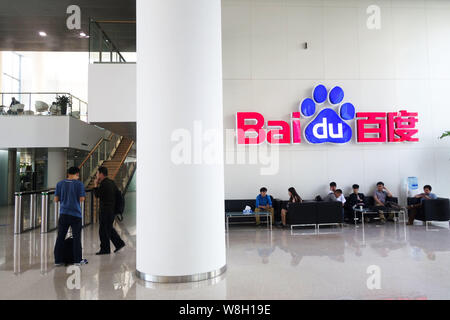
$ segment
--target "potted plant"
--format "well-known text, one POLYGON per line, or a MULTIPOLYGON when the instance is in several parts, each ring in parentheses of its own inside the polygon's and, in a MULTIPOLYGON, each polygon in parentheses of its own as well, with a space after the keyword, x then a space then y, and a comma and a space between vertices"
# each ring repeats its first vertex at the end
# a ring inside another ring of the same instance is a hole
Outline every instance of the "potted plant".
POLYGON ((56 100, 56 104, 61 108, 61 115, 66 115, 67 111, 67 107, 69 103, 70 105, 70 98, 67 96, 63 95, 61 96, 57 96, 56 100))
POLYGON ((450 137, 450 131, 445 131, 447 132, 444 132, 440 138, 441 139, 445 138, 446 137, 450 137))

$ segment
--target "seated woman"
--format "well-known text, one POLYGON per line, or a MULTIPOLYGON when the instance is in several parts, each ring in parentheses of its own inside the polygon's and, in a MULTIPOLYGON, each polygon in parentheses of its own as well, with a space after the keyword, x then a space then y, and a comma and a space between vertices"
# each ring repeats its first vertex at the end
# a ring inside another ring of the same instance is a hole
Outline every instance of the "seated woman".
POLYGON ((284 228, 286 225, 286 218, 288 211, 290 202, 291 203, 302 203, 302 200, 295 189, 295 188, 292 187, 288 189, 288 193, 290 198, 288 203, 287 204, 285 209, 284 207, 281 211, 282 225, 284 228))

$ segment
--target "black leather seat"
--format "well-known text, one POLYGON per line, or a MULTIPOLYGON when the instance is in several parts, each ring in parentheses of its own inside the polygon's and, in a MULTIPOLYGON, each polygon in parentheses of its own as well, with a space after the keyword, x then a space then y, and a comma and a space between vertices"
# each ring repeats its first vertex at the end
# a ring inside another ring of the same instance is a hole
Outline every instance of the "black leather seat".
POLYGON ((306 202, 302 203, 290 203, 288 211, 286 218, 286 223, 290 225, 298 225, 317 224, 317 204, 314 202, 306 202))
MULTIPOLYGON (((256 201, 256 196, 255 199, 239 199, 225 200, 225 213, 230 212, 242 212, 246 206, 250 206, 253 212, 255 211, 256 201)), ((275 221, 278 221, 276 216, 280 217, 281 208, 281 201, 278 199, 274 199, 273 196, 270 196, 274 210, 275 221)), ((255 222, 255 216, 250 217, 234 219, 237 222, 241 222, 246 223, 251 222, 255 222)), ((266 221, 266 217, 261 215, 261 222, 266 221)), ((234 218, 230 218, 231 221, 234 218)))
MULTIPOLYGON (((426 222, 427 221, 450 221, 450 200, 446 198, 440 198, 432 200, 423 200, 422 207, 418 209, 415 219, 426 222)), ((408 205, 419 204, 421 200, 418 198, 408 198, 408 205)))
POLYGON ((342 206, 341 202, 323 202, 309 201, 305 201, 302 203, 290 203, 286 219, 287 224, 292 225, 306 225, 335 224, 339 224, 343 222, 342 211, 342 206))

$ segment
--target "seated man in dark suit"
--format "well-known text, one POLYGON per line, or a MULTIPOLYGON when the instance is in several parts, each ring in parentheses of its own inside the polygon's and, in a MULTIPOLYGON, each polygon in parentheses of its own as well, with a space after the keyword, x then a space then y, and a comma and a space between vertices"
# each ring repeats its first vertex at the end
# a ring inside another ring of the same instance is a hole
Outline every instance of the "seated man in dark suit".
POLYGON ((360 206, 364 207, 366 205, 365 200, 365 196, 363 193, 359 193, 359 185, 355 183, 352 187, 353 191, 349 196, 348 200, 346 203, 346 219, 350 221, 353 217, 353 209, 356 205, 358 207, 360 206))

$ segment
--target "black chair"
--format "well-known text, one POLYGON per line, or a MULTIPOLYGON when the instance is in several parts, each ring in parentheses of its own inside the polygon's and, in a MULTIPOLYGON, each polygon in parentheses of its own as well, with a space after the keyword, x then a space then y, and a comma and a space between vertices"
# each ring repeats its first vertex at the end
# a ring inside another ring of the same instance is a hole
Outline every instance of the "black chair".
POLYGON ((306 202, 302 203, 290 203, 288 211, 286 218, 286 223, 292 227, 301 226, 314 226, 316 229, 317 221, 317 204, 314 202, 306 202))
POLYGON ((321 225, 335 225, 343 223, 343 207, 341 202, 323 202, 317 203, 317 222, 319 229, 321 225))
MULTIPOLYGON (((424 200, 420 208, 418 208, 417 213, 415 219, 425 222, 426 226, 433 221, 446 222, 450 221, 450 200, 446 198, 440 198, 436 199, 424 200)), ((408 204, 411 205, 420 203, 420 198, 408 198, 408 204)))
POLYGON ((309 202, 297 203, 291 203, 288 210, 286 222, 291 228, 299 226, 313 226, 318 229, 322 225, 337 225, 342 224, 343 220, 342 211, 342 202, 325 202, 307 201, 309 202))

